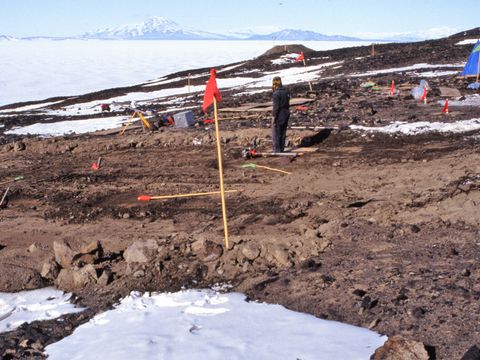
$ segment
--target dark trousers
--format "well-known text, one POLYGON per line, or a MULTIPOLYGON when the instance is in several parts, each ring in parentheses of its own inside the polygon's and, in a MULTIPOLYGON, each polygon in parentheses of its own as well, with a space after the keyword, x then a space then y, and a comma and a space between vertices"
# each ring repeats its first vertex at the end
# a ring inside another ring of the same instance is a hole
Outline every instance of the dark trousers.
POLYGON ((272 124, 272 136, 273 148, 273 152, 283 152, 285 147, 286 136, 288 121, 281 122, 277 121, 272 124))

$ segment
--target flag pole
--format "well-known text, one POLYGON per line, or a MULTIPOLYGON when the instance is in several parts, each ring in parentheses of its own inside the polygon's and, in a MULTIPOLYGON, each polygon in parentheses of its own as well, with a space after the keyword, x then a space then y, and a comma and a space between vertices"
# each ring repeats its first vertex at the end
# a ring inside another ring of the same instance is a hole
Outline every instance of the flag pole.
MULTIPOLYGON (((308 82, 310 91, 312 92, 313 90, 312 85, 310 79, 308 82)), ((303 60, 304 67, 306 67, 306 62, 304 57, 303 60)))
POLYGON ((228 229, 226 208, 225 195, 223 174, 222 157, 220 139, 219 124, 218 120, 217 107, 217 103, 215 95, 213 98, 214 112, 215 126, 217 147, 218 163, 220 182, 220 188, 222 211, 224 229, 225 243, 226 250, 228 250, 229 246, 228 229))

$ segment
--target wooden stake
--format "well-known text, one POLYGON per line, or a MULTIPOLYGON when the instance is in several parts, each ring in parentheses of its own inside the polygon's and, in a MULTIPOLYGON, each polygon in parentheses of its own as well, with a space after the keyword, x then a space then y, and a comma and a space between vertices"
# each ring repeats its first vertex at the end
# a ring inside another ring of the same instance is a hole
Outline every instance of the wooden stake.
POLYGON ((120 135, 123 135, 124 133, 130 125, 132 121, 135 116, 136 112, 134 112, 127 123, 127 124, 123 130, 121 131, 120 135))
POLYGON ((4 201, 6 198, 10 187, 7 187, 7 188, 1 200, 0 201, 0 207, 2 206, 4 201))
POLYGON ((275 168, 272 168, 267 166, 259 165, 252 163, 249 163, 242 165, 242 168, 253 168, 251 169, 257 168, 261 168, 265 169, 282 173, 289 175, 292 173, 290 172, 289 172, 275 168))
POLYGON ((191 74, 192 73, 188 73, 188 94, 190 94, 191 78, 190 80, 191 74))
POLYGON ((292 173, 290 172, 289 172, 282 170, 278 169, 265 166, 260 165, 256 165, 257 167, 267 169, 269 170, 278 172, 283 173, 288 175, 292 173))
MULTIPOLYGON (((157 200, 164 199, 172 199, 176 198, 189 197, 206 196, 220 194, 220 191, 213 191, 211 192, 194 193, 178 194, 172 195, 152 196, 142 195, 138 197, 138 200, 143 201, 157 200)), ((244 190, 226 190, 225 193, 231 193, 240 192, 244 190)))
MULTIPOLYGON (((310 91, 314 91, 313 90, 312 86, 311 81, 308 81, 310 91)), ((305 68, 306 66, 306 62, 304 57, 303 62, 305 68)))
POLYGON ((220 185, 220 189, 222 208, 222 212, 224 228, 225 244, 226 249, 228 252, 229 246, 228 229, 226 208, 225 197, 224 183, 223 174, 223 169, 221 148, 220 139, 219 124, 217 110, 217 102, 215 96, 213 98, 214 110, 215 126, 217 147, 218 165, 219 169, 220 185))

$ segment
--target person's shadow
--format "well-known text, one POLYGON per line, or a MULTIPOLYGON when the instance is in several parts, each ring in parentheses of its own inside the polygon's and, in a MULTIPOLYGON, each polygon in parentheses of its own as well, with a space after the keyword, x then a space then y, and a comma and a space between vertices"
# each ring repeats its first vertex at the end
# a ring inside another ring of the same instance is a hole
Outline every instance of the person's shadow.
POLYGON ((329 128, 325 128, 327 129, 323 129, 316 134, 302 138, 302 139, 299 146, 302 147, 308 147, 316 145, 321 143, 327 139, 330 135, 333 129, 329 128))

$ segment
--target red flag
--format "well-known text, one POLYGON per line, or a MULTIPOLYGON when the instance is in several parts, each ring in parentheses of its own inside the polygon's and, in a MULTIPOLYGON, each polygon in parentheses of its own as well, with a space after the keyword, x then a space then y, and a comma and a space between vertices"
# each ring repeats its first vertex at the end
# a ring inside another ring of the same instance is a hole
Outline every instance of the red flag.
POLYGON ((448 114, 449 113, 448 106, 448 99, 446 99, 445 104, 442 110, 442 113, 448 114))
POLYGON ((305 58, 303 50, 300 55, 296 58, 296 61, 303 61, 305 58))
POLYGON ((394 95, 395 90, 394 81, 395 80, 392 80, 390 90, 390 95, 394 95))
POLYGON ((422 94, 421 100, 425 103, 426 103, 427 97, 427 89, 428 88, 424 87, 423 96, 422 94))
POLYGON ((207 84, 206 89, 204 95, 203 105, 202 107, 204 112, 206 112, 207 108, 213 104, 214 98, 215 98, 217 102, 221 102, 222 98, 221 94, 217 87, 216 78, 216 70, 211 68, 210 73, 210 78, 207 84))

